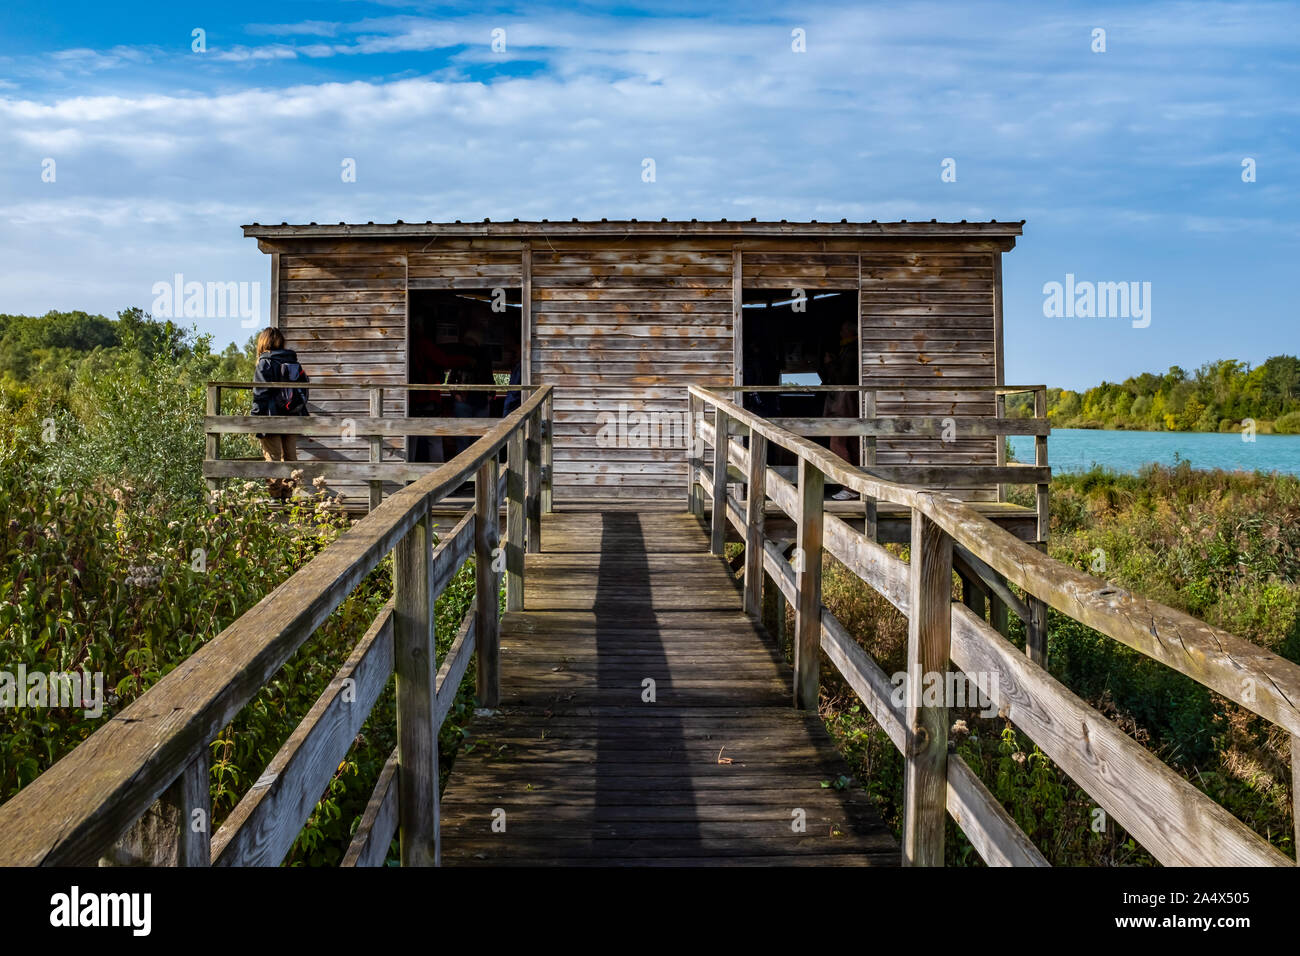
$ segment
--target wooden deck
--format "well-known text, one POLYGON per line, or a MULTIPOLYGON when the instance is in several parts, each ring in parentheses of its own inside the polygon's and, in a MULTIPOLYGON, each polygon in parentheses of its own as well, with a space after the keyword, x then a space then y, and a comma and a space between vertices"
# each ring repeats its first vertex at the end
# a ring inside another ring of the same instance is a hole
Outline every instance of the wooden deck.
POLYGON ((847 773, 817 715, 792 709, 791 670, 768 636, 742 612, 740 591, 720 559, 709 554, 708 536, 698 519, 678 511, 615 508, 558 512, 542 520, 542 553, 526 555, 525 611, 505 614, 501 628, 501 708, 470 723, 471 737, 458 754, 442 803, 443 864, 675 865, 725 864, 898 865, 900 848, 861 790, 839 791, 826 785, 847 773), (644 701, 646 679, 654 681, 655 701, 644 701))

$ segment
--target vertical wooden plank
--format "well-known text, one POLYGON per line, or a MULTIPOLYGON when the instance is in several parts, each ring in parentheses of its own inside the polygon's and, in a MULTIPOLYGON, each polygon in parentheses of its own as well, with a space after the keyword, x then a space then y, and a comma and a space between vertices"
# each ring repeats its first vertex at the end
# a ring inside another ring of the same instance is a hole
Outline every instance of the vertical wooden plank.
MULTIPOLYGON (((990 254, 993 274, 994 350, 995 381, 996 386, 1005 386, 1005 380, 1002 269, 1002 253, 996 252, 990 254)), ((1006 436, 998 435, 995 462, 998 466, 1006 465, 1006 436)), ((995 415, 1000 418, 1005 417, 1005 396, 998 394, 995 398, 995 415)), ((1006 501, 1007 487, 1005 483, 998 482, 997 487, 997 500, 1001 502, 1006 501)))
POLYGON ((794 661, 794 706, 800 709, 816 711, 819 700, 819 688, 821 585, 824 509, 824 474, 813 464, 801 456, 798 467, 798 487, 800 506, 795 556, 797 597, 795 620, 794 661))
POLYGON ((541 473, 541 510, 543 514, 551 514, 553 510, 553 444, 554 422, 554 404, 552 391, 543 401, 541 422, 542 450, 541 473))
MULTIPOLYGON (((874 496, 866 495, 864 499, 865 519, 865 534, 872 541, 878 540, 878 506, 874 496)), ((863 437, 861 458, 863 470, 870 471, 877 463, 877 437, 872 435, 863 437)), ((877 416, 876 392, 872 390, 862 394, 862 418, 874 420, 877 416)))
POLYGON ((188 867, 209 867, 211 859, 210 752, 206 746, 200 748, 194 759, 164 796, 164 800, 170 800, 177 807, 179 819, 179 841, 177 851, 177 865, 188 867))
POLYGON ((507 450, 506 575, 506 611, 520 611, 524 609, 523 579, 527 504, 526 499, 524 430, 521 424, 510 437, 507 450))
POLYGON ((526 525, 524 537, 524 545, 526 553, 536 553, 541 551, 541 498, 540 494, 541 478, 542 440, 541 436, 544 426, 540 411, 531 415, 527 425, 525 465, 525 503, 526 525))
POLYGON ((945 675, 949 664, 952 587, 952 541, 942 529, 919 511, 913 511, 911 523, 910 586, 906 712, 907 740, 904 791, 903 865, 943 866, 946 807, 948 715, 947 706, 923 706, 922 685, 928 675, 945 675))
POLYGON ((1298 860, 1300 860, 1300 736, 1291 735, 1291 765, 1294 844, 1298 860))
MULTIPOLYGON (((1048 541, 1049 527, 1049 484, 1045 482, 1036 485, 1037 523, 1037 539, 1040 544, 1044 544, 1048 541)), ((1045 468, 1048 464, 1048 440, 1046 435, 1035 435, 1035 465, 1045 468)), ((1034 397, 1035 418, 1043 421, 1047 420, 1047 403, 1046 388, 1042 387, 1035 390, 1034 397)))
POLYGON ((281 328, 280 315, 280 274, 281 268, 280 253, 271 253, 271 266, 270 313, 268 325, 277 328, 281 328))
MULTIPOLYGON (((370 417, 383 417, 383 388, 373 388, 369 390, 370 417)), ((372 512, 382 501, 382 494, 383 482, 379 480, 371 480, 369 484, 369 508, 372 512)), ((369 438, 369 459, 373 464, 382 461, 382 436, 372 434, 369 438)))
POLYGON ((531 302, 532 280, 532 256, 531 241, 524 240, 522 252, 521 329, 520 357, 521 369, 521 382, 524 386, 533 384, 532 367, 532 323, 531 302))
POLYGON ((400 857, 403 866, 439 865, 439 806, 438 729, 435 718, 436 664, 432 630, 432 597, 428 585, 431 548, 430 523, 426 513, 394 548, 394 667, 396 678, 398 749, 399 753, 398 796, 400 857))
POLYGON ((726 510, 726 499, 728 472, 728 464, 727 460, 729 421, 728 416, 719 408, 715 407, 714 428, 713 471, 713 487, 710 550, 713 555, 723 555, 727 523, 726 510))
POLYGON ((687 436, 688 482, 688 511, 699 517, 703 517, 703 497, 702 488, 697 482, 702 463, 702 442, 698 426, 703 410, 703 401, 697 396, 688 392, 688 419, 686 432, 687 436))
POLYGON ((500 696, 499 677, 499 609, 500 573, 493 568, 499 543, 498 462, 495 456, 487 460, 479 470, 475 483, 475 542, 477 637, 477 698, 481 707, 492 708, 498 705, 500 696))
POLYGON ((1026 634, 1026 654, 1032 662, 1043 667, 1047 667, 1047 646, 1048 642, 1047 603, 1035 596, 1026 594, 1026 602, 1031 618, 1024 622, 1026 634))
MULTIPOLYGON (((221 412, 221 387, 209 384, 206 388, 206 403, 205 414, 209 416, 218 416, 221 412)), ((205 459, 212 461, 218 460, 220 453, 219 433, 210 432, 205 434, 205 459)), ((214 478, 207 478, 205 483, 209 491, 217 491, 220 482, 214 478)))
POLYGON ((992 627, 1005 637, 1009 636, 1008 607, 996 594, 989 593, 989 621, 992 627))
MULTIPOLYGON (((738 386, 743 384, 743 366, 744 356, 742 251, 739 243, 734 243, 732 249, 732 272, 733 292, 732 315, 733 347, 733 384, 738 386)), ((742 399, 734 398, 738 403, 742 399)))
POLYGON ((747 477, 744 582, 744 611, 756 616, 761 612, 763 584, 764 525, 765 519, 764 506, 766 499, 765 487, 767 450, 767 439, 751 429, 749 452, 750 457, 747 477))

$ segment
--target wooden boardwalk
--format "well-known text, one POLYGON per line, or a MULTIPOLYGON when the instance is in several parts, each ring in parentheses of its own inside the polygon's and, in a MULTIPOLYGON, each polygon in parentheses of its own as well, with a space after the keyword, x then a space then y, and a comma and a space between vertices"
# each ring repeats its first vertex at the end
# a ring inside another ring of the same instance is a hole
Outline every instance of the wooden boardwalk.
POLYGON ((550 514, 542 522, 542 553, 526 556, 525 611, 504 615, 501 636, 501 707, 490 716, 474 717, 441 803, 443 864, 602 865, 744 864, 898 865, 899 847, 860 790, 840 791, 824 785, 847 773, 818 717, 791 708, 791 670, 765 633, 742 612, 740 591, 721 559, 708 554, 708 537, 698 519, 680 512, 603 509, 550 514), (654 701, 647 701, 647 680, 653 681, 654 701))

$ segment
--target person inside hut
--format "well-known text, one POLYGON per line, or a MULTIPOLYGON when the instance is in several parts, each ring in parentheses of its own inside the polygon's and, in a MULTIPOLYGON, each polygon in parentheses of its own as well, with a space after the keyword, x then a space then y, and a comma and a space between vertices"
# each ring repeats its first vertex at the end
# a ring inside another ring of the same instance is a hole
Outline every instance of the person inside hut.
MULTIPOLYGON (((482 338, 478 329, 471 327, 463 333, 460 344, 447 350, 461 358, 458 364, 452 371, 448 379, 450 385, 491 385, 493 381, 492 366, 489 352, 482 344, 482 338)), ((452 387, 452 416, 459 418, 481 418, 489 415, 491 393, 487 390, 477 389, 457 389, 452 387)), ((479 435, 455 437, 455 453, 460 454, 476 441, 479 435)))
MULTIPOLYGON (((823 384, 843 387, 847 390, 826 393, 823 416, 831 418, 852 418, 858 415, 857 393, 850 388, 857 386, 859 377, 858 366, 857 331, 855 321, 846 318, 840 325, 837 343, 825 351, 820 376, 823 384)), ((836 435, 830 438, 830 450, 848 463, 854 464, 853 443, 850 436, 836 435)), ((830 496, 835 500, 851 500, 859 496, 851 490, 842 487, 830 496)))
MULTIPOLYGON (((411 372, 410 379, 412 384, 444 385, 448 370, 465 367, 471 361, 468 357, 438 346, 430 333, 412 336, 411 372)), ((450 417, 450 403, 443 392, 437 389, 412 389, 409 396, 410 417, 450 417)), ((413 460, 421 462, 444 462, 454 456, 452 440, 437 436, 420 435, 414 439, 413 460)))
MULTIPOLYGON (((254 388, 252 392, 252 415, 305 417, 308 413, 306 388, 295 387, 294 383, 307 383, 309 379, 302 367, 294 350, 287 348, 283 334, 277 328, 267 327, 260 332, 256 341, 257 356, 253 381, 278 387, 254 388)), ((297 435, 289 432, 271 434, 258 434, 265 460, 269 462, 297 461, 296 446, 297 435)), ((295 482, 289 477, 270 477, 267 482, 271 496, 283 500, 291 496, 295 482)))

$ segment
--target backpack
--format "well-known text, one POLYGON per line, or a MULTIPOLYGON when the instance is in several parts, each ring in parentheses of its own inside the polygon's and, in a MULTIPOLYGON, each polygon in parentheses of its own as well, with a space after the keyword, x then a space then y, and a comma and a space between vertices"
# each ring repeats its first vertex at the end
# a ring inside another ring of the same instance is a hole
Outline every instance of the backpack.
MULTIPOLYGON (((298 382, 306 383, 311 381, 299 363, 274 354, 268 354, 259 365, 263 380, 269 382, 293 383, 298 382)), ((301 415, 305 413, 307 404, 307 390, 302 388, 283 387, 265 390, 271 404, 266 414, 275 415, 301 415)), ((296 355, 288 352, 295 360, 296 355)))

